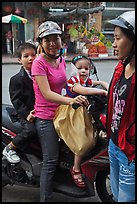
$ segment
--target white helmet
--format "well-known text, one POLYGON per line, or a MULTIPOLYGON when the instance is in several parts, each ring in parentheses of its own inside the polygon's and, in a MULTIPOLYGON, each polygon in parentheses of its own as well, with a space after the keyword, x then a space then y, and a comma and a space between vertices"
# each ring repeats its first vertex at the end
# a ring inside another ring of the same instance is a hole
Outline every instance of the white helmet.
POLYGON ((42 38, 49 35, 53 34, 57 34, 61 35, 62 33, 60 26, 55 22, 51 21, 47 21, 43 23, 39 26, 37 34, 38 38, 42 38))
MULTIPOLYGON (((54 34, 61 35, 62 33, 60 26, 55 22, 51 21, 47 21, 43 23, 39 26, 37 34, 37 39, 40 44, 42 39, 43 38, 49 35, 54 34)), ((48 53, 46 53, 42 45, 41 44, 42 50, 42 52, 49 57, 53 59, 55 59, 59 58, 62 54, 62 48, 60 48, 59 53, 58 55, 52 55, 48 53)), ((62 56, 60 59, 60 63, 62 60, 62 56)))
POLYGON ((126 12, 125 12, 119 16, 115 19, 108 21, 110 23, 117 26, 128 29, 129 30, 133 31, 133 32, 135 36, 135 11, 128 11, 126 12))

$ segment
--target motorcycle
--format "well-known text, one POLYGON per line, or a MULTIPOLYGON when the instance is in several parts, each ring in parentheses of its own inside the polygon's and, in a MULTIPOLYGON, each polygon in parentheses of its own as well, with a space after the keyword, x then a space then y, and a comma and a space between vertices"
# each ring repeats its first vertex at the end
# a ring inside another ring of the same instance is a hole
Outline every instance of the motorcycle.
MULTIPOLYGON (((102 202, 114 202, 112 198, 112 194, 110 188, 110 184, 109 173, 110 175, 108 152, 108 141, 106 137, 104 137, 105 133, 105 127, 106 105, 106 100, 99 96, 89 96, 88 99, 90 102, 88 109, 88 113, 93 115, 94 120, 94 124, 95 130, 98 135, 98 139, 96 144, 94 148, 85 155, 82 162, 82 175, 84 180, 86 184, 86 188, 81 188, 77 187, 72 178, 70 173, 70 169, 73 165, 73 161, 74 155, 66 145, 61 138, 59 140, 60 152, 60 156, 58 165, 55 173, 54 180, 54 192, 61 193, 73 197, 81 198, 85 198, 95 196, 95 188, 99 197, 102 202)), ((24 150, 17 149, 17 153, 20 158, 20 163, 14 164, 8 162, 5 156, 2 156, 2 188, 10 183, 11 186, 15 184, 17 185, 35 187, 39 188, 39 183, 40 175, 42 164, 42 154, 40 144, 37 137, 28 144, 27 148, 23 149, 24 150)), ((10 112, 14 111, 13 105, 2 104, 2 151, 7 144, 12 141, 16 134, 22 130, 19 122, 12 121, 10 116, 10 112)), ((73 107, 75 109, 79 107, 75 103, 73 107)), ((93 74, 97 74, 95 66, 93 74)))

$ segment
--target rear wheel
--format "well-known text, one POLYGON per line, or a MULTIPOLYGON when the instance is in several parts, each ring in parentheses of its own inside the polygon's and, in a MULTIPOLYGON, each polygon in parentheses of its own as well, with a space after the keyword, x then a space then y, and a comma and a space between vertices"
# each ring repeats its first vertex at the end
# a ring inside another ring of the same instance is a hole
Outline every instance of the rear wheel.
POLYGON ((102 202, 113 202, 115 201, 111 198, 113 197, 112 194, 110 187, 110 172, 109 168, 103 171, 100 171, 97 176, 96 181, 96 190, 99 197, 102 202))

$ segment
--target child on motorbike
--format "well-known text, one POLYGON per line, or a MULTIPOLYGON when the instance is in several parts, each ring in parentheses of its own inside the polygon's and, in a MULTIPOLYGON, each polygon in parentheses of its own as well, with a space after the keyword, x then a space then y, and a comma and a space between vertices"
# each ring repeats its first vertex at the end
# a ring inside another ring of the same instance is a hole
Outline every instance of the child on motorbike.
POLYGON ((12 163, 16 163, 20 162, 20 159, 16 152, 16 148, 24 148, 27 143, 28 143, 28 139, 32 139, 31 138, 36 136, 36 130, 33 122, 34 120, 34 115, 33 117, 34 109, 34 105, 35 97, 33 89, 33 84, 30 73, 31 69, 32 63, 36 56, 35 46, 29 43, 25 43, 21 45, 20 45, 17 51, 18 56, 18 60, 22 65, 20 70, 18 73, 11 77, 9 85, 9 92, 11 101, 17 113, 15 114, 11 114, 11 116, 16 115, 18 118, 22 126, 22 132, 18 133, 14 139, 5 147, 3 151, 3 155, 6 156, 7 160, 12 163))
MULTIPOLYGON (((88 150, 93 148, 95 146, 97 139, 94 133, 92 121, 93 119, 89 118, 89 116, 86 111, 85 107, 79 107, 79 113, 78 115, 78 110, 74 110, 70 106, 66 111, 66 106, 61 105, 56 113, 56 115, 54 119, 54 124, 59 136, 60 136, 75 155, 74 156, 74 165, 70 170, 72 177, 74 181, 77 186, 82 188, 86 186, 85 183, 82 178, 81 164, 83 156, 88 150), (87 127, 83 129, 83 127, 87 127)), ((75 70, 73 73, 73 76, 68 79, 68 84, 67 82, 66 90, 67 96, 72 98, 75 97, 80 94, 83 95, 96 95, 101 94, 106 96, 107 95, 108 83, 104 81, 94 81, 90 79, 89 75, 93 65, 91 59, 80 55, 81 56, 77 56, 72 59, 72 63, 76 70, 77 70, 77 75, 75 70), (91 86, 95 86, 97 85, 101 85, 103 86, 105 90, 93 87, 91 86), (74 75, 75 72, 75 77, 74 75)))

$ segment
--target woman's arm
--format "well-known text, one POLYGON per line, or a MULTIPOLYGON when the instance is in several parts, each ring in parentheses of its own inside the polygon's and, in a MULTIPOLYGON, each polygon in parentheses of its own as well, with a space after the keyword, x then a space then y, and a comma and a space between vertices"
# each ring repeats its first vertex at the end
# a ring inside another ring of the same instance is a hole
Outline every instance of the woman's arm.
POLYGON ((50 86, 48 81, 47 76, 35 76, 35 78, 41 92, 45 99, 59 104, 69 105, 70 104, 77 103, 81 105, 83 105, 83 104, 87 106, 89 103, 86 98, 87 97, 81 96, 81 95, 74 98, 65 97, 59 94, 52 91, 51 92, 50 86))

